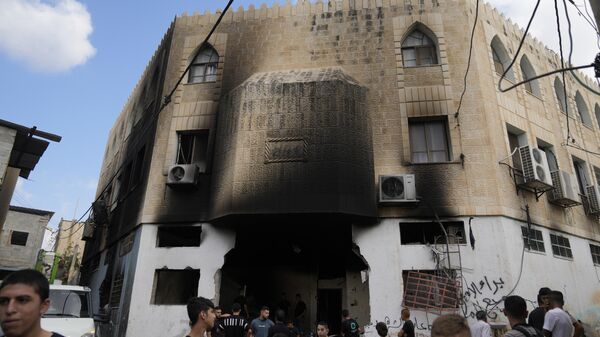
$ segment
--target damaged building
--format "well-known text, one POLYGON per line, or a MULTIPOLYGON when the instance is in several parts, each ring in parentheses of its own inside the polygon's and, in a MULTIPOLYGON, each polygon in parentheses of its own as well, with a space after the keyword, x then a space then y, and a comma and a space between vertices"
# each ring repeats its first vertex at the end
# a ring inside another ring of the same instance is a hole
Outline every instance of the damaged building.
POLYGON ((169 28, 109 134, 91 221, 87 221, 81 282, 92 288, 94 311, 107 313, 109 322, 101 328, 114 336, 183 335, 188 327, 185 303, 190 296, 204 296, 227 309, 242 296, 251 315, 263 305, 277 307, 286 295, 293 311, 296 293, 306 304, 305 330, 326 319, 338 333, 341 308, 347 308, 369 336, 375 336, 374 323, 385 321, 392 332, 400 330, 400 309, 410 307, 418 335, 428 335, 434 317, 445 312, 456 312, 473 319, 476 311, 485 310, 495 327, 508 323, 501 312, 503 296, 519 293, 534 308, 538 289, 545 286, 564 292, 568 310, 585 324, 591 335, 600 329, 600 257, 599 202, 600 158, 594 153, 600 146, 600 100, 583 86, 594 86, 589 78, 555 75, 542 78, 504 93, 496 87, 502 73, 506 72, 505 86, 561 68, 560 57, 529 36, 513 67, 509 69, 523 32, 486 3, 476 7, 476 0, 340 0, 242 8, 228 11, 207 44, 202 43, 221 13, 178 15, 169 28), (468 57, 471 27, 479 10, 466 93, 458 111, 468 57))

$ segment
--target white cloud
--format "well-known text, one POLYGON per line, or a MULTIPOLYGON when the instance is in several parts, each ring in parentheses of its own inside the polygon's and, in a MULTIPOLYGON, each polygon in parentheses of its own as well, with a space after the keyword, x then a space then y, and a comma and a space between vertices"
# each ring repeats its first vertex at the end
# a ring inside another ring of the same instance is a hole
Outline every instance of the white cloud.
MULTIPOLYGON (((596 53, 600 52, 598 46, 596 34, 589 24, 577 11, 573 5, 566 0, 568 11, 572 25, 572 33, 574 42, 573 47, 573 57, 572 61, 573 65, 578 65, 591 64, 594 60, 596 53)), ((542 0, 532 24, 529 33, 554 51, 558 53, 559 51, 558 33, 555 14, 554 1, 542 0)), ((536 1, 508 0, 486 0, 492 5, 502 12, 515 23, 517 23, 524 30, 526 26, 535 6, 536 1)), ((568 59, 569 47, 568 24, 564 13, 563 1, 558 1, 561 20, 561 26, 563 45, 563 51, 565 59, 568 59)), ((592 15, 588 0, 575 0, 582 13, 585 13, 584 1, 585 1, 589 11, 592 15)), ((593 70, 589 69, 583 72, 593 77, 593 70)))
POLYGON ((45 3, 40 0, 0 0, 0 51, 26 64, 34 70, 44 72, 62 72, 84 63, 97 52, 89 40, 93 29, 90 15, 85 6, 75 0, 56 0, 51 3, 45 3))
POLYGON ((24 184, 25 180, 24 179, 19 177, 16 184, 14 194, 16 194, 18 198, 19 197, 21 202, 25 202, 29 203, 32 199, 33 198, 33 194, 26 190, 23 184, 24 184))

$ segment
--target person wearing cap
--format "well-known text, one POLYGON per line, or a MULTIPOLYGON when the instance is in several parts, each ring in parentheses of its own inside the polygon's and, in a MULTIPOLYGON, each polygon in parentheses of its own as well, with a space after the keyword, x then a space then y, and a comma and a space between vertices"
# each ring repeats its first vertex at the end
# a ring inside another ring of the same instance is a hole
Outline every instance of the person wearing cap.
POLYGON ((478 311, 476 314, 477 322, 476 322, 470 326, 471 336, 474 337, 492 337, 491 328, 490 324, 487 321, 487 315, 485 311, 478 311))
POLYGON ((543 287, 539 289, 537 297, 538 307, 533 310, 529 315, 528 320, 528 324, 541 331, 543 330, 544 318, 546 313, 548 309, 548 296, 552 290, 547 287, 543 287))

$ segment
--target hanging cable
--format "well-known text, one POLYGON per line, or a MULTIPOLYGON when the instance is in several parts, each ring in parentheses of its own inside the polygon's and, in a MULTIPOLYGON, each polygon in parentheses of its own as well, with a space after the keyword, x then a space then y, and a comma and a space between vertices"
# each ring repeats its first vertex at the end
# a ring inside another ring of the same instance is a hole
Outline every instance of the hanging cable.
MULTIPOLYGON (((577 10, 580 16, 582 16, 585 20, 592 28, 596 33, 596 35, 600 35, 600 34, 597 27, 593 22, 594 21, 590 21, 589 17, 587 16, 583 13, 581 11, 574 1, 572 0, 568 0, 577 10)), ((587 5, 585 5, 585 0, 583 0, 584 4, 586 12, 587 12, 587 5)))
MULTIPOLYGON (((170 102, 172 96, 190 68, 193 62, 191 62, 183 72, 174 86, 169 92, 169 94, 164 97, 160 107, 157 111, 151 118, 152 122, 156 120, 162 111, 170 102)), ((226 7, 222 12, 210 31, 194 55, 193 60, 197 57, 202 49, 201 47, 207 43, 227 12, 234 0, 229 0, 226 7)), ((108 190, 115 178, 121 173, 127 162, 123 162, 116 170, 114 174, 109 179, 105 186, 92 203, 96 202, 103 197, 104 193, 108 190)), ((67 229, 69 229, 73 227, 82 220, 85 215, 93 208, 90 206, 77 222, 67 229)), ((137 134, 140 138, 148 132, 152 128, 148 127, 141 130, 140 134, 137 134)))
MULTIPOLYGON (((573 44, 573 40, 570 17, 568 13, 567 6, 565 0, 563 2, 565 9, 565 15, 567 19, 570 44, 569 59, 569 64, 572 64, 573 44)), ((600 92, 590 87, 582 80, 578 76, 574 71, 570 71, 570 73, 575 79, 578 83, 584 87, 589 91, 597 95, 600 95, 600 92)), ((598 77, 598 70, 600 67, 597 56, 594 63, 596 72, 596 77, 598 77)))
POLYGON ((509 90, 504 90, 501 88, 501 84, 508 72, 512 67, 516 61, 517 57, 521 50, 530 27, 535 16, 541 1, 542 0, 537 0, 537 1, 532 14, 527 25, 518 47, 515 55, 513 59, 509 65, 504 71, 499 80, 498 84, 498 88, 501 92, 505 92, 509 90))
MULTIPOLYGON (((565 72, 562 72, 563 92, 565 103, 566 124, 567 132, 567 144, 571 138, 570 132, 569 109, 569 103, 568 98, 566 77, 565 72)), ((557 25, 559 46, 560 55, 561 67, 564 67, 565 63, 564 62, 564 58, 562 40, 562 34, 561 30, 559 13, 558 4, 558 0, 554 0, 556 21, 557 25)), ((571 49, 572 47, 572 40, 571 42, 571 49)))
POLYGON ((475 32, 478 20, 479 12, 479 6, 480 0, 477 0, 476 3, 475 17, 471 33, 470 42, 469 52, 468 56, 467 65, 464 77, 463 86, 463 90, 461 94, 459 102, 456 113, 454 115, 455 118, 458 118, 462 104, 464 96, 467 90, 467 79, 470 68, 472 56, 473 44, 475 32))

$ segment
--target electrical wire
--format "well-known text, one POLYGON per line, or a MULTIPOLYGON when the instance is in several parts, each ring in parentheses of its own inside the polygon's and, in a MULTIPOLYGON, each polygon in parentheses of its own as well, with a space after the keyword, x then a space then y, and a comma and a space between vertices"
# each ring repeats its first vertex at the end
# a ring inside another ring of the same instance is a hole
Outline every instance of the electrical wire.
MULTIPOLYGON (((572 33, 570 16, 569 16, 565 0, 563 0, 563 2, 565 9, 565 15, 567 19, 568 24, 568 28, 570 43, 569 60, 569 64, 572 64, 573 44, 573 38, 572 33)), ((600 92, 595 90, 588 86, 585 82, 580 79, 574 71, 570 71, 570 74, 574 77, 577 82, 589 91, 595 94, 600 96, 600 92)))
MULTIPOLYGON (((191 61, 183 72, 168 95, 164 96, 162 104, 156 113, 152 116, 151 120, 153 121, 158 119, 158 117, 162 111, 170 102, 172 96, 193 64, 191 61)), ((200 54, 203 45, 207 43, 227 12, 234 0, 229 0, 226 7, 221 13, 218 19, 192 58, 195 59, 200 54)), ((103 189, 98 195, 92 203, 92 205, 103 197, 103 195, 109 188, 116 177, 121 173, 127 163, 126 161, 121 164, 110 178, 103 189)), ((93 206, 90 206, 82 216, 70 227, 65 230, 67 230, 73 227, 82 220, 85 215, 91 210, 93 206)), ((146 134, 152 128, 147 127, 138 134, 140 137, 146 134)))
POLYGON ((516 61, 517 57, 521 50, 528 32, 532 23, 532 22, 535 17, 537 11, 540 4, 541 0, 537 0, 535 7, 524 32, 521 40, 518 47, 515 55, 513 59, 509 65, 504 71, 499 80, 498 84, 498 88, 501 92, 505 92, 509 90, 506 90, 506 91, 501 88, 501 84, 508 72, 512 67, 516 61))
POLYGON ((455 118, 458 118, 462 104, 464 96, 467 90, 467 79, 469 72, 471 63, 473 46, 474 37, 479 15, 479 8, 480 0, 476 0, 476 5, 475 16, 470 39, 470 44, 466 70, 465 72, 463 84, 463 90, 461 94, 456 113, 454 115, 455 118))
MULTIPOLYGON (((563 96, 565 100, 565 107, 564 105, 566 117, 567 137, 567 144, 571 138, 570 131, 569 110, 569 106, 567 88, 566 76, 564 72, 562 72, 563 92, 563 96)), ((558 0, 554 0, 556 21, 557 25, 559 46, 561 65, 561 67, 564 67, 564 58, 562 40, 562 35, 561 30, 559 13, 558 6, 558 0)), ((571 42, 571 49, 572 47, 572 40, 571 42)))
POLYGON ((582 16, 586 21, 595 31, 597 35, 600 35, 600 34, 597 27, 593 22, 594 21, 590 21, 589 17, 589 13, 587 10, 587 5, 585 5, 585 0, 583 1, 584 3, 585 9, 588 15, 587 17, 584 13, 581 12, 581 11, 574 1, 572 0, 568 0, 577 10, 580 16, 582 16))

